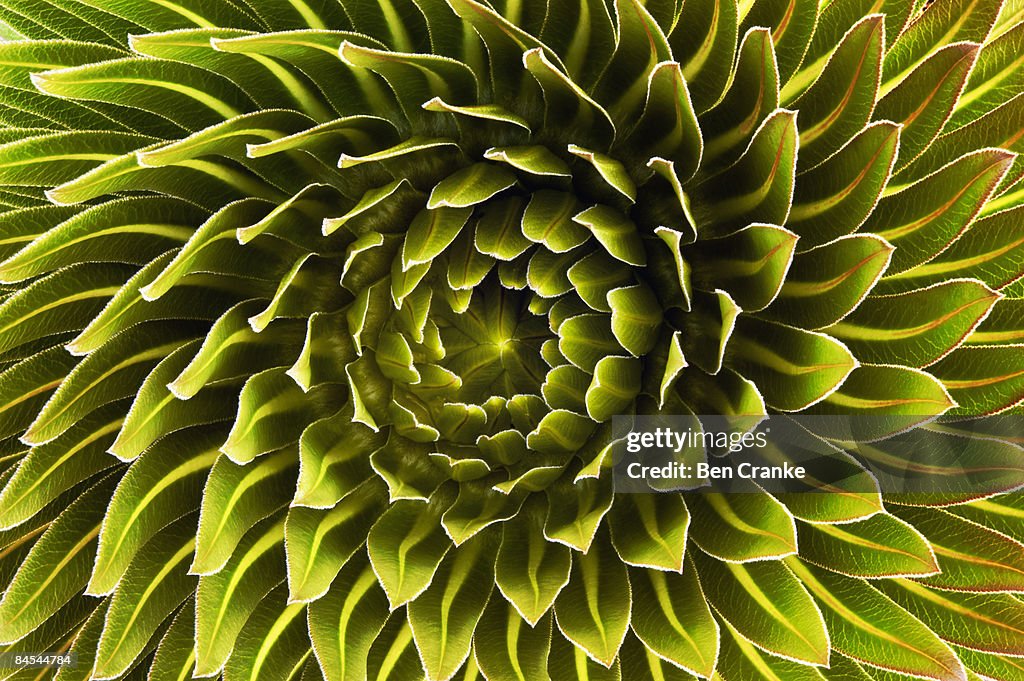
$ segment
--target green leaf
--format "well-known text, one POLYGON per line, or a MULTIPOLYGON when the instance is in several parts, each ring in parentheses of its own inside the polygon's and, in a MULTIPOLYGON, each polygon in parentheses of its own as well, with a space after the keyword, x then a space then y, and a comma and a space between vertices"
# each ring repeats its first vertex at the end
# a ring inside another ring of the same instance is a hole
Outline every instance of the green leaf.
POLYGON ((966 678, 963 666, 952 651, 925 625, 863 581, 840 576, 806 565, 792 557, 785 562, 820 604, 831 638, 831 645, 838 652, 871 666, 917 677, 939 680, 966 678))
MULTIPOLYGON (((1024 480, 1019 465, 1019 446, 979 433, 963 432, 930 425, 917 428, 905 437, 892 437, 876 443, 863 443, 857 446, 858 458, 866 462, 886 492, 886 500, 903 505, 944 506, 963 503, 1017 489, 1024 480)), ((911 417, 912 423, 921 417, 911 417)))
MULTIPOLYGON (((261 308, 263 302, 254 299, 241 302, 229 308, 217 319, 206 333, 201 345, 192 360, 167 387, 180 399, 188 400, 200 393, 206 386, 231 379, 241 378, 272 367, 279 361, 284 347, 292 347, 301 340, 301 325, 283 320, 276 322, 260 333, 256 333, 247 320, 261 308)), ((162 299, 170 297, 168 292, 162 299)), ((143 306, 153 304, 142 302, 143 306)))
POLYGON ((669 290, 663 293, 663 306, 667 309, 678 308, 684 311, 690 311, 693 294, 691 277, 692 273, 691 265, 683 254, 683 244, 690 243, 696 238, 689 239, 681 232, 669 228, 657 227, 654 232, 664 243, 667 254, 653 241, 651 250, 652 260, 650 267, 652 278, 669 290), (677 296, 671 293, 677 291, 677 296))
POLYGON ((0 493, 0 527, 14 527, 38 515, 49 504, 79 483, 116 464, 117 460, 105 452, 123 422, 125 403, 121 402, 98 409, 77 423, 60 437, 44 445, 32 448, 16 467, 0 493))
POLYGON ((800 111, 799 162, 801 168, 811 168, 830 156, 861 130, 870 118, 875 105, 884 46, 884 17, 878 13, 866 17, 852 27, 832 54, 817 80, 790 105, 800 111))
POLYGON ((21 281, 77 263, 101 260, 142 264, 172 248, 179 246, 189 238, 202 215, 201 211, 180 201, 164 197, 139 197, 111 201, 88 208, 57 224, 0 264, 0 280, 8 283, 21 281), (153 216, 160 216, 157 222, 153 216))
POLYGON ((766 413, 764 400, 754 383, 726 366, 713 376, 704 372, 697 367, 687 367, 685 372, 681 372, 676 385, 676 392, 690 408, 696 414, 719 414, 733 416, 759 417, 766 413))
POLYGON ((460 170, 441 181, 433 188, 427 203, 427 208, 432 210, 443 207, 454 208, 465 208, 483 203, 516 184, 516 176, 511 172, 498 165, 486 163, 477 163, 460 170))
POLYGON ((668 39, 674 56, 683 66, 683 75, 690 89, 695 111, 701 114, 718 101, 729 78, 736 51, 739 21, 737 4, 729 0, 692 0, 683 4, 682 11, 668 39), (692 36, 703 36, 703 40, 694 40, 692 36))
MULTIPOLYGON (((688 365, 681 345, 682 331, 674 331, 668 343, 668 348, 663 367, 657 360, 652 361, 652 368, 649 373, 658 381, 657 395, 659 403, 659 408, 663 407, 671 390, 675 385, 682 372, 688 365)), ((654 390, 643 389, 645 393, 654 394, 654 390)))
POLYGON ((0 414, 5 418, 0 423, 0 437, 6 438, 22 432, 37 417, 39 410, 48 400, 52 393, 75 367, 78 361, 62 348, 54 347, 38 353, 7 368, 0 375, 0 414))
POLYGON ((899 145, 900 127, 890 122, 882 121, 869 124, 832 156, 814 168, 802 173, 794 189, 793 205, 785 226, 800 236, 800 251, 822 245, 856 230, 869 216, 877 204, 889 180, 899 145))
POLYGON ((281 138, 309 127, 315 121, 295 111, 268 109, 242 115, 220 122, 194 133, 183 139, 139 153, 138 158, 140 164, 147 167, 158 167, 184 164, 204 156, 218 155, 239 160, 245 158, 244 150, 249 145, 281 138))
MULTIPOLYGON (((930 420, 956 406, 945 386, 929 373, 908 367, 888 365, 861 365, 854 370, 840 388, 805 412, 809 414, 854 416, 859 414, 866 417, 858 423, 850 424, 848 430, 858 440, 875 440, 895 434, 930 420)), ((811 430, 828 434, 828 423, 811 425, 811 430)))
POLYGON ((535 627, 549 609, 569 579, 572 552, 568 547, 547 540, 543 534, 544 520, 543 505, 537 502, 528 502, 515 518, 502 524, 502 539, 495 563, 495 582, 504 597, 531 626, 535 627))
POLYGON ((641 372, 642 366, 639 360, 629 357, 606 356, 597 362, 590 385, 586 391, 586 411, 591 418, 598 422, 607 421, 617 414, 621 414, 626 411, 640 391, 641 372))
POLYGON ((868 296, 857 308, 841 321, 826 329, 829 334, 841 340, 861 359, 868 362, 898 364, 917 367, 933 364, 958 346, 988 314, 1001 296, 976 280, 953 280, 908 293, 885 296, 868 296))
POLYGON ((189 514, 163 530, 146 544, 146 550, 138 554, 122 577, 111 599, 102 634, 99 642, 93 674, 99 677, 114 678, 124 673, 145 650, 148 643, 161 624, 195 589, 198 578, 188 574, 188 563, 195 545, 195 515, 189 514))
POLYGON ((416 265, 428 264, 445 250, 453 242, 468 220, 472 212, 472 208, 442 206, 432 210, 422 210, 411 222, 403 244, 401 257, 402 271, 408 271, 416 265))
POLYGON ((910 523, 926 537, 935 555, 941 572, 917 580, 931 587, 961 591, 991 592, 996 591, 1020 591, 1024 578, 1024 546, 1018 541, 986 527, 961 518, 942 509, 915 507, 894 507, 893 512, 910 523))
POLYGON ((536 427, 527 436, 527 444, 530 449, 540 452, 553 454, 574 452, 579 450, 587 441, 595 428, 594 422, 585 416, 563 409, 551 411, 544 415, 536 427))
MULTIPOLYGON (((818 668, 804 665, 787 659, 764 653, 742 637, 731 627, 727 625, 729 636, 723 637, 722 647, 716 669, 716 678, 732 679, 753 678, 764 678, 773 681, 824 681, 824 672, 818 668)), ((835 669, 835 662, 830 658, 829 670, 835 669)))
POLYGON ((546 671, 551 644, 552 620, 548 616, 541 625, 524 626, 523 618, 503 600, 495 596, 490 601, 476 627, 473 642, 474 659, 487 679, 506 679, 510 681, 551 681, 546 671))
POLYGON ((427 678, 433 681, 446 681, 452 678, 470 655, 475 627, 484 611, 491 593, 490 583, 497 545, 497 535, 484 532, 449 552, 440 565, 429 587, 407 606, 408 618, 427 678))
POLYGON ((238 87, 223 77, 184 63, 135 57, 33 74, 32 80, 37 89, 47 94, 74 99, 93 100, 128 106, 165 117, 186 129, 206 126, 239 115, 252 106, 251 101, 238 87))
POLYGON ((49 336, 80 330, 95 316, 131 273, 131 269, 122 265, 85 264, 62 269, 38 280, 14 293, 0 304, 0 317, 4 322, 0 329, 0 352, 6 352, 24 344, 49 336))
POLYGON ((313 601, 324 595, 339 572, 353 555, 364 545, 367 532, 386 507, 383 486, 379 480, 370 480, 330 509, 312 509, 297 507, 289 509, 285 526, 285 535, 288 571, 289 601, 313 601))
POLYGON ((159 363, 144 380, 132 402, 116 440, 111 444, 107 451, 123 461, 130 461, 135 459, 158 439, 170 432, 193 426, 230 420, 234 410, 232 403, 237 394, 235 386, 217 386, 202 392, 193 400, 186 402, 177 397, 166 387, 189 362, 199 344, 197 340, 178 348, 159 363))
POLYGON ((195 675, 211 676, 219 672, 233 651, 239 633, 252 612, 268 593, 285 579, 284 521, 272 517, 257 525, 245 535, 227 564, 217 573, 201 577, 196 591, 196 635, 195 639, 196 661, 195 675))
POLYGON ((782 504, 750 483, 741 488, 742 493, 728 494, 708 491, 693 495, 687 501, 692 520, 689 531, 691 539, 705 552, 721 560, 733 562, 757 561, 794 554, 797 550, 796 526, 793 518, 782 504))
POLYGON ((572 220, 590 230, 601 245, 609 255, 627 264, 638 266, 646 266, 646 255, 642 241, 635 224, 619 211, 604 205, 595 205, 573 216, 572 220))
POLYGON ((976 650, 998 654, 1021 656, 1024 650, 1024 603, 1010 594, 974 593, 961 593, 936 590, 906 579, 878 582, 878 588, 911 614, 923 621, 942 639, 976 650))
MULTIPOLYGON (((486 528, 494 524, 507 521, 517 515, 526 497, 523 492, 530 486, 521 475, 519 484, 521 488, 518 493, 513 489, 491 486, 488 481, 461 482, 457 499, 441 518, 446 531, 456 546, 460 546, 486 528)), ((483 463, 480 459, 464 459, 455 461, 478 465, 483 463)), ((454 476, 459 476, 459 470, 455 468, 454 476)))
POLYGON ((531 243, 522 232, 521 219, 523 212, 523 201, 518 197, 509 197, 501 198, 482 207, 476 221, 475 236, 475 245, 480 252, 502 261, 510 261, 521 255, 530 247, 531 243))
POLYGON ((817 4, 811 0, 790 0, 766 1, 762 0, 749 9, 742 18, 741 29, 748 29, 753 26, 765 26, 772 27, 772 37, 779 64, 780 77, 783 82, 787 81, 800 65, 807 50, 817 21, 817 4))
POLYGON ((451 493, 442 487, 426 502, 403 499, 392 502, 371 529, 367 537, 367 549, 373 567, 393 609, 415 599, 429 586, 438 566, 452 545, 440 523, 441 516, 453 501, 451 493))
POLYGON ((606 185, 614 190, 629 202, 634 204, 637 194, 637 188, 635 183, 624 165, 616 159, 605 154, 587 149, 574 144, 569 144, 568 152, 588 163, 606 185))
POLYGON ((295 669, 299 668, 306 658, 311 654, 305 616, 306 603, 287 603, 287 591, 283 586, 279 586, 263 599, 246 622, 239 636, 236 647, 224 668, 223 677, 225 681, 255 681, 261 678, 290 678, 295 669))
MULTIPOLYGON (((211 213, 229 202, 251 197, 279 201, 284 198, 282 192, 232 162, 215 159, 195 161, 183 166, 170 166, 162 168, 148 168, 139 164, 136 151, 105 162, 79 177, 47 191, 46 198, 59 205, 81 204, 108 194, 127 191, 150 191, 187 201, 211 213)), ((142 148, 140 152, 160 145, 156 144, 142 148)))
POLYGON ((984 43, 999 12, 1001 3, 979 3, 968 0, 949 0, 936 7, 929 5, 906 29, 894 42, 887 54, 884 65, 883 76, 887 88, 891 88, 931 55, 945 46, 964 41, 984 43))
POLYGON ((829 633, 820 611, 800 581, 779 561, 773 560, 739 564, 716 561, 699 552, 692 552, 693 557, 704 593, 713 609, 746 640, 767 653, 813 666, 827 666, 829 661, 829 633))
POLYGON ((962 414, 979 415, 996 413, 1020 403, 1024 389, 1024 362, 1018 346, 977 346, 959 348, 931 367, 930 372, 943 382, 952 397, 961 406, 950 414, 962 414))
POLYGON ((0 80, 5 85, 27 90, 34 90, 29 74, 40 69, 40 63, 51 68, 92 63, 108 59, 128 56, 123 49, 95 42, 97 38, 91 38, 92 42, 66 40, 24 40, 8 39, 0 50, 0 60, 4 64, 0 70, 0 80))
POLYGON ((644 161, 655 156, 663 158, 678 167, 680 182, 690 179, 698 169, 704 152, 703 132, 697 120, 687 84, 683 77, 681 65, 672 61, 663 61, 652 68, 648 77, 646 101, 642 113, 623 144, 622 153, 631 154, 644 161))
POLYGON ((233 554, 242 538, 255 524, 289 502, 295 474, 295 453, 293 449, 286 449, 245 466, 238 465, 224 456, 219 457, 209 474, 204 489, 196 541, 195 557, 190 567, 191 573, 204 575, 214 573, 223 568, 233 554))
POLYGON ((159 643, 149 671, 149 678, 153 681, 176 681, 181 678, 191 677, 195 664, 194 642, 195 634, 194 604, 190 597, 178 611, 159 643))
POLYGON ((571 177, 571 171, 567 163, 545 146, 537 145, 528 146, 511 146, 493 147, 485 151, 483 155, 486 159, 505 163, 518 170, 542 177, 571 177))
POLYGON ((348 376, 354 412, 353 421, 366 425, 376 432, 380 429, 377 424, 378 419, 384 420, 387 413, 387 404, 391 397, 389 384, 380 372, 371 352, 364 351, 363 357, 346 365, 345 369, 348 376))
POLYGON ((702 678, 711 678, 715 668, 719 646, 719 625, 711 613, 698 581, 696 565, 689 559, 680 574, 655 570, 631 568, 629 580, 635 602, 647 604, 644 608, 637 608, 631 619, 631 629, 645 646, 658 656, 702 678))
POLYGON ((965 233, 944 251, 930 261, 885 279, 884 286, 892 289, 915 288, 938 284, 955 276, 980 280, 993 289, 998 290, 1005 288, 1024 276, 1018 266, 1024 250, 1024 238, 1017 227, 1024 212, 1024 208, 1019 207, 997 213, 974 222, 965 233))
POLYGON ((797 254, 777 298, 761 316, 803 328, 820 329, 843 319, 860 305, 888 266, 894 248, 882 239, 873 235, 854 235, 841 237, 834 241, 797 254))
POLYGON ((783 411, 799 411, 825 398, 835 390, 859 364, 846 347, 829 336, 740 315, 725 362, 754 383, 763 395, 768 405, 783 411))
MULTIPOLYGON (((337 240, 330 240, 325 243, 320 234, 309 228, 310 221, 322 221, 335 212, 337 202, 346 198, 343 193, 330 184, 314 183, 305 184, 286 199, 280 202, 260 220, 250 225, 239 228, 236 232, 236 238, 242 246, 249 244, 262 235, 273 236, 304 249, 312 250, 321 248, 327 250, 337 246, 337 240)), ((282 167, 280 172, 289 172, 287 168, 282 167)))
MULTIPOLYGON (((448 284, 454 290, 469 290, 478 287, 494 266, 496 261, 493 257, 484 254, 477 250, 472 233, 468 230, 464 230, 456 240, 449 253, 449 259, 447 275, 448 284)), ((427 306, 424 306, 422 313, 424 324, 426 318, 427 306)), ((416 329, 420 334, 423 331, 416 329)))
POLYGON ((544 537, 551 541, 558 542, 582 552, 587 551, 593 542, 602 520, 611 508, 613 501, 613 489, 609 476, 597 478, 588 476, 574 481, 568 474, 545 489, 548 502, 548 511, 544 526, 544 537))
POLYGON ((1000 150, 983 150, 963 156, 921 181, 903 190, 885 197, 862 227, 863 231, 871 232, 887 240, 896 247, 888 275, 898 274, 928 261, 944 250, 962 234, 992 194, 1012 162, 1012 155, 1000 150))
MULTIPOLYGON (((561 253, 555 253, 545 248, 536 248, 529 260, 526 270, 525 285, 542 297, 547 298, 562 296, 573 288, 567 273, 571 263, 578 261, 580 254, 583 249, 561 253)), ((514 288, 510 282, 501 281, 506 288, 514 288)), ((502 272, 499 266, 499 277, 502 272)))
POLYGON ((744 311, 759 311, 771 304, 786 279, 798 237, 787 229, 767 224, 753 224, 725 237, 701 240, 687 249, 686 255, 693 263, 693 285, 708 291, 719 289, 726 291, 744 311))
POLYGON ((337 260, 322 257, 311 254, 305 254, 298 257, 280 277, 275 291, 264 309, 249 319, 250 326, 258 333, 264 331, 273 320, 291 318, 305 318, 322 309, 331 305, 329 301, 337 295, 336 289, 325 290, 322 280, 338 278, 339 269, 337 260))
POLYGON ((928 542, 914 527, 887 513, 879 513, 863 520, 836 525, 802 523, 797 526, 801 558, 806 561, 844 575, 866 578, 887 578, 899 576, 927 576, 939 572, 939 566, 928 542))
MULTIPOLYGON (((287 151, 308 150, 332 165, 340 153, 351 159, 359 158, 378 150, 381 145, 392 145, 398 142, 398 136, 393 124, 380 116, 352 115, 342 117, 275 140, 255 145, 248 145, 246 153, 249 158, 259 158, 287 151)), ((288 42, 279 35, 256 34, 251 36, 228 41, 214 40, 219 51, 234 50, 251 41, 251 47, 261 40, 280 46, 287 46, 288 42)), ((370 198, 379 195, 378 191, 384 191, 384 186, 366 191, 366 204, 361 199, 353 209, 372 206, 370 198)), ((317 32, 310 35, 330 38, 329 33, 317 32)), ((291 38, 296 38, 297 33, 291 32, 291 38)))
POLYGON ((577 198, 571 193, 558 192, 551 190, 540 190, 532 194, 522 217, 522 234, 531 241, 542 244, 549 250, 555 253, 563 253, 572 250, 590 238, 590 233, 572 219, 578 211, 577 198))
POLYGON ((598 99, 607 104, 617 124, 633 123, 642 109, 646 88, 645 78, 655 64, 666 62, 671 58, 671 49, 661 28, 642 2, 635 0, 616 0, 614 4, 616 31, 615 49, 593 90, 598 99))
POLYGON ((654 494, 625 494, 616 499, 607 516, 613 544, 623 562, 639 567, 678 572, 683 571, 683 559, 690 517, 687 507, 681 496, 676 493, 654 494))
POLYGON ((108 131, 71 131, 36 136, 0 144, 0 182, 8 186, 51 187, 71 180, 102 163, 154 142, 155 138, 133 134, 108 131))
POLYGON ((1020 658, 992 655, 954 646, 952 648, 970 671, 976 672, 977 676, 970 677, 972 680, 976 678, 1011 679, 1024 669, 1024 663, 1020 658))
MULTIPOLYGON (((305 78, 299 79, 284 69, 275 67, 275 62, 282 62, 307 77, 324 96, 332 109, 344 118, 373 111, 389 118, 403 115, 394 95, 383 81, 366 70, 338 64, 340 47, 346 41, 354 41, 372 47, 384 47, 378 40, 346 31, 327 30, 328 24, 319 23, 313 24, 295 15, 281 22, 272 18, 268 21, 278 32, 208 38, 205 42, 213 47, 211 54, 228 53, 232 56, 246 56, 268 70, 291 95, 289 99, 298 103, 301 108, 310 108, 308 103, 319 98, 319 93, 310 91, 305 78)), ((228 72, 228 64, 222 59, 207 61, 204 66, 218 72, 228 72)), ((338 12, 333 18, 332 25, 349 26, 349 21, 338 12)), ((318 108, 316 117, 320 120, 332 118, 334 112, 321 112, 318 108)), ((365 6, 361 19, 376 11, 376 6, 365 6)), ((276 7, 289 9, 297 4, 290 2, 276 7)), ((309 12, 308 4, 300 0, 298 6, 309 12)), ((260 11, 265 13, 269 9, 261 6, 260 11)), ((202 61, 193 56, 190 61, 202 61)), ((281 102, 281 97, 276 97, 275 102, 281 102)), ((331 127, 335 120, 325 124, 331 127)))
POLYGON ((369 463, 369 455, 386 443, 384 433, 375 433, 364 425, 352 421, 352 416, 346 408, 334 415, 314 422, 305 429, 300 437, 299 450, 300 469, 296 492, 292 501, 292 505, 316 508, 330 508, 354 490, 373 473, 369 463))
POLYGON ((299 356, 286 373, 307 393, 334 383, 344 383, 347 379, 344 370, 344 363, 356 357, 351 348, 351 344, 343 340, 348 332, 347 315, 343 310, 332 313, 313 312, 308 319, 305 338, 299 356))
POLYGON ((374 681, 387 681, 391 679, 409 679, 413 681, 422 681, 426 679, 413 638, 412 631, 405 616, 389 617, 383 629, 374 641, 367 656, 367 672, 365 678, 374 681))
POLYGON ((932 53, 908 76, 889 91, 891 81, 882 87, 881 96, 874 110, 873 120, 889 120, 902 124, 898 170, 904 167, 925 151, 939 133, 952 111, 978 55, 978 44, 965 42, 948 45, 932 53))
POLYGON ((11 643, 23 638, 53 616, 85 586, 94 556, 105 505, 113 491, 117 476, 108 476, 87 490, 55 519, 34 544, 7 586, 0 604, 0 641, 11 643))
POLYGON ((692 193, 694 217, 701 228, 704 237, 728 234, 752 223, 784 224, 789 213, 793 192, 798 140, 796 112, 780 109, 769 116, 760 126, 743 155, 735 164, 694 188, 692 193))
MULTIPOLYGON (((370 458, 370 464, 377 475, 388 484, 389 497, 392 501, 403 499, 426 501, 445 478, 441 471, 429 458, 430 446, 421 442, 413 441, 392 431, 386 443, 374 452, 370 458)), ((434 433, 439 437, 435 428, 434 433)))
POLYGON ((414 192, 409 185, 408 179, 404 178, 387 183, 379 187, 368 189, 359 199, 355 205, 342 215, 324 219, 322 226, 322 233, 326 236, 330 236, 343 227, 349 226, 350 231, 360 233, 359 227, 363 224, 363 220, 369 221, 378 210, 382 209, 394 201, 398 200, 402 193, 410 194, 414 192))
POLYGON ((632 600, 628 574, 608 540, 603 537, 584 553, 574 557, 569 581, 556 600, 554 608, 557 625, 562 634, 593 659, 607 668, 611 668, 615 661, 629 625, 632 600))
POLYGON ((140 323, 153 319, 197 319, 214 320, 223 310, 236 302, 241 288, 251 295, 254 282, 212 274, 197 274, 187 278, 157 301, 146 301, 139 290, 164 269, 172 260, 177 251, 168 251, 152 260, 125 281, 103 309, 95 315, 74 339, 64 346, 74 355, 89 354, 118 334, 140 323))
POLYGON ((447 57, 413 52, 412 46, 398 47, 397 51, 372 49, 344 40, 338 51, 341 61, 346 65, 363 68, 375 72, 391 86, 407 117, 413 121, 422 110, 421 105, 432 98, 438 97, 459 104, 470 104, 477 100, 478 81, 474 73, 466 64, 447 57))
POLYGON ((1024 340, 1024 331, 1021 327, 1020 320, 1024 318, 1021 312, 1024 305, 1024 299, 1018 298, 1010 298, 998 302, 989 315, 964 342, 977 345, 992 344, 1004 344, 1018 343, 1024 340))
MULTIPOLYGON (((973 122, 1016 96, 1024 86, 1024 61, 1020 58, 1024 49, 1024 27, 1019 24, 984 44, 954 113, 947 125, 953 129, 973 122)), ((1006 3, 1004 7, 1009 8, 1012 3, 1006 3)))
MULTIPOLYGON (((449 103, 439 97, 435 97, 422 104, 423 109, 434 112, 446 112, 464 117, 468 120, 477 122, 482 121, 499 122, 518 127, 528 132, 532 131, 529 122, 524 118, 509 111, 503 107, 491 104, 482 104, 461 106, 449 103)), ((484 157, 490 160, 503 160, 500 158, 493 158, 486 153, 484 157)))
POLYGON ((305 113, 317 120, 330 120, 333 115, 323 101, 324 96, 334 95, 336 88, 331 88, 323 95, 307 80, 293 70, 257 55, 252 58, 243 54, 237 54, 235 46, 224 49, 221 44, 233 40, 259 42, 263 35, 240 29, 248 24, 257 30, 261 30, 255 23, 234 21, 217 23, 204 23, 203 26, 233 26, 239 28, 203 28, 183 29, 178 21, 163 25, 169 30, 157 33, 138 32, 128 36, 128 44, 134 53, 157 58, 185 62, 220 74, 236 83, 244 83, 246 92, 261 109, 271 109, 282 105, 305 113))
POLYGON ((307 616, 310 639, 326 681, 360 681, 367 678, 367 655, 375 638, 383 627, 389 613, 388 602, 367 559, 363 556, 356 556, 343 567, 325 595, 309 605, 307 616))
POLYGON ((727 90, 721 100, 700 116, 701 131, 706 141, 702 165, 706 168, 720 168, 735 162, 759 126, 779 105, 779 75, 769 28, 758 27, 747 30, 739 49, 736 66, 727 90))
POLYGON ((128 0, 84 0, 83 5, 97 7, 105 12, 131 21, 152 31, 181 27, 182 20, 188 21, 188 25, 232 25, 240 23, 247 28, 256 28, 249 15, 231 3, 220 0, 215 0, 208 4, 203 0, 177 0, 154 6, 139 7, 134 5, 128 0))
POLYGON ((238 464, 246 464, 263 454, 276 450, 296 442, 304 429, 316 414, 316 404, 338 403, 335 386, 325 386, 305 393, 286 372, 285 367, 277 367, 253 375, 246 382, 238 399, 238 411, 227 440, 221 447, 221 451, 238 464))
POLYGON ((54 227, 69 219, 82 210, 78 207, 47 205, 28 208, 8 210, 0 216, 0 229, 4 235, 0 240, 0 257, 5 261, 23 247, 54 227))
POLYGON ((615 137, 615 125, 607 111, 568 76, 549 57, 542 47, 535 47, 522 53, 522 63, 534 78, 542 90, 545 109, 545 127, 556 125, 568 127, 575 131, 577 139, 585 145, 595 145, 606 144, 615 137))
POLYGON ((160 274, 140 290, 146 300, 151 301, 159 299, 186 277, 198 273, 211 273, 232 274, 252 279, 253 267, 258 263, 268 277, 284 273, 285 269, 298 259, 298 248, 277 239, 268 239, 264 246, 253 243, 244 246, 237 241, 237 230, 240 225, 252 225, 265 217, 271 208, 268 203, 254 199, 249 199, 228 204, 218 211, 195 231, 184 246, 160 274))
POLYGON ((26 443, 41 444, 54 439, 95 408, 134 394, 157 363, 189 340, 196 328, 183 323, 151 322, 126 331, 93 353, 76 366, 41 410, 23 438, 26 443))
POLYGON ((611 310, 611 332, 620 345, 635 357, 643 356, 655 346, 659 329, 662 323, 662 312, 660 304, 654 292, 643 283, 611 290, 606 297, 611 310))
POLYGON ((551 679, 564 679, 568 681, 622 681, 621 662, 617 659, 608 667, 590 657, 584 650, 570 642, 562 634, 556 634, 551 636, 551 645, 552 651, 548 657, 548 674, 551 679))
POLYGON ((627 285, 630 280, 630 269, 619 261, 600 251, 595 251, 579 260, 567 270, 567 276, 576 292, 593 310, 601 312, 611 312, 607 297, 612 290, 627 285))
MULTIPOLYGON (((183 514, 199 507, 202 491, 208 472, 218 455, 216 447, 223 436, 221 429, 197 428, 170 435, 149 450, 132 465, 119 484, 106 510, 100 537, 100 542, 87 593, 101 595, 110 593, 115 589, 132 562, 151 538, 160 533, 160 529, 183 514)), ((192 539, 196 536, 193 526, 192 539)))

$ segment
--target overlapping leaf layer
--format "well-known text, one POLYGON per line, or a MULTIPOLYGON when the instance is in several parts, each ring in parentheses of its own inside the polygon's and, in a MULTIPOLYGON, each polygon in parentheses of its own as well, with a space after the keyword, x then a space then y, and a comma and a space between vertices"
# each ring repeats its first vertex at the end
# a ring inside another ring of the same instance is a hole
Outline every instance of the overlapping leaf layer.
MULTIPOLYGON (((1024 144, 1024 5, 1015 0, 493 0, 0 0, 0 300, 0 642, 5 650, 73 650, 80 661, 56 679, 366 680, 855 680, 1024 679, 1024 482, 1018 443, 968 439, 954 424, 927 426, 935 443, 959 437, 985 486, 978 495, 884 496, 852 458, 838 459, 862 487, 832 494, 614 494, 607 462, 611 418, 618 414, 892 414, 970 417, 1017 411, 1024 400, 1024 168, 1015 157, 1024 144)), ((49 671, 3 669, 0 678, 39 678, 49 671)), ((868 449, 882 463, 900 455, 868 449)))

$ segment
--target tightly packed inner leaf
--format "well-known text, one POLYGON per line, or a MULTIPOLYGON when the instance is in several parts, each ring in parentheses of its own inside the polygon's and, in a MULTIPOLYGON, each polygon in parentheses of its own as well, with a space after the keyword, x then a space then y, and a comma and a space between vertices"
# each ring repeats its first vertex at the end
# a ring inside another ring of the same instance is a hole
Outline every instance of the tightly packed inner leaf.
MULTIPOLYGON (((1024 455, 1018 430, 973 428, 965 419, 1020 412, 1024 397, 1024 194, 1020 2, 996 1, 728 0, 214 0, 0 0, 0 343, 0 645, 3 651, 71 650, 80 662, 55 678, 377 681, 662 679, 1021 679, 1024 650, 1024 455), (719 415, 753 420, 775 414, 897 416, 920 426, 934 465, 901 471, 924 480, 966 476, 977 491, 892 495, 875 477, 915 456, 875 432, 860 461, 832 446, 802 490, 771 493, 749 481, 730 494, 668 490, 643 495, 616 493, 611 470, 614 417, 719 415), (830 493, 809 491, 840 470, 830 493)), ((26 677, 27 670, 0 669, 0 679, 26 677)))

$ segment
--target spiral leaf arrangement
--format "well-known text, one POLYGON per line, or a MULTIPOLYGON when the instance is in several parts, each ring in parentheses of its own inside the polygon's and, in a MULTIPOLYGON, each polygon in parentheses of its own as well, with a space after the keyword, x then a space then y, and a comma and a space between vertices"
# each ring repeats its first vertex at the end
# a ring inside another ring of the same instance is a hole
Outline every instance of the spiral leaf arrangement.
MULTIPOLYGON (((1014 157, 1024 144, 1024 27, 1021 3, 1008 0, 685 0, 0 0, 0 282, 0 638, 6 651, 70 650, 80 661, 56 679, 468 680, 948 680, 1024 678, 1024 475, 1019 444, 968 438, 953 424, 927 426, 929 438, 967 442, 966 473, 984 477, 982 492, 901 499, 882 494, 860 463, 846 456, 851 489, 833 494, 614 494, 608 466, 613 415, 903 414, 927 419, 1019 413, 1024 394, 1024 168, 1014 157)), ((39 678, 40 670, 2 669, 0 678, 39 678)))

